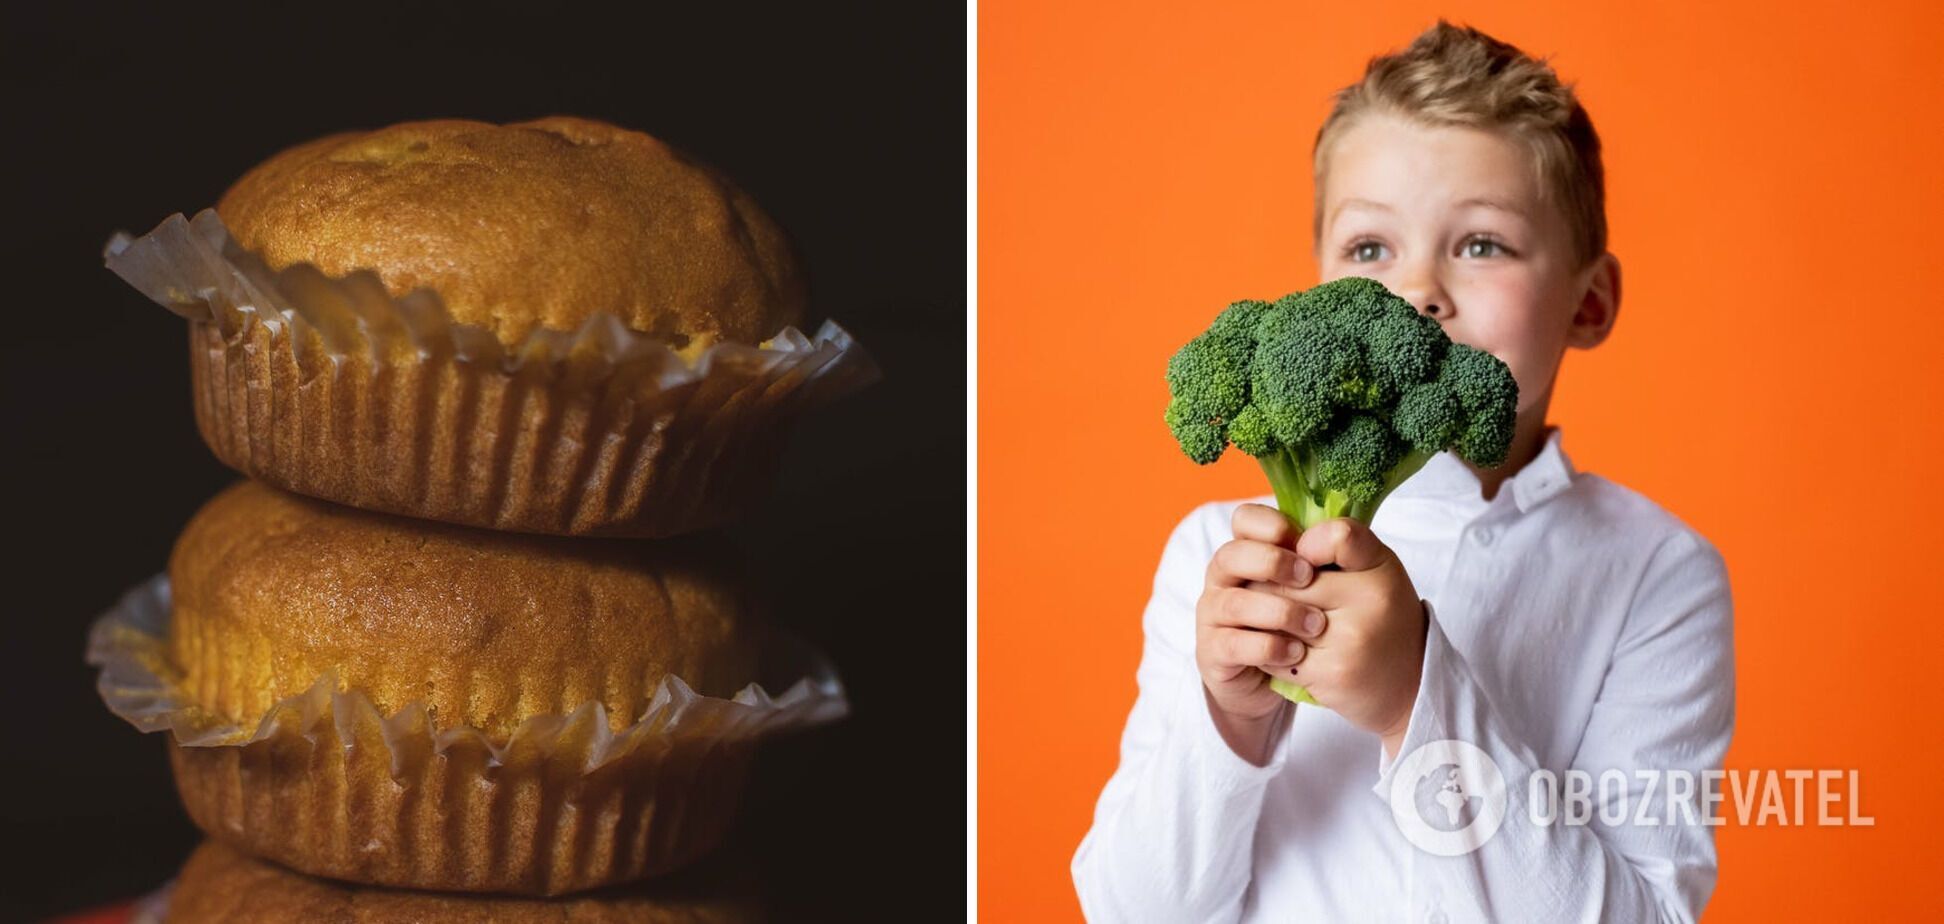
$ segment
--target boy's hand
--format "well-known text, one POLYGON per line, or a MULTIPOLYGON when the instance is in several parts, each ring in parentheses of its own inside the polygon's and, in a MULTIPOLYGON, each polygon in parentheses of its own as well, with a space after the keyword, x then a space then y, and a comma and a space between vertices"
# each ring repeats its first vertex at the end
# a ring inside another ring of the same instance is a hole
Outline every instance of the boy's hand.
POLYGON ((1419 685, 1426 626, 1426 611, 1400 561, 1363 523, 1347 518, 1325 521, 1297 536, 1293 525, 1275 509, 1249 503, 1236 509, 1233 524, 1237 539, 1220 547, 1212 560, 1198 614, 1197 658, 1217 723, 1239 755, 1260 764, 1286 700, 1268 688, 1269 675, 1288 678, 1305 686, 1317 701, 1381 738, 1393 757, 1408 723, 1419 685), (1314 571, 1331 563, 1343 570, 1314 571))
POLYGON ((1215 723, 1236 754, 1260 766, 1292 704, 1268 687, 1270 675, 1285 676, 1306 657, 1305 637, 1315 637, 1324 627, 1323 615, 1279 592, 1279 588, 1308 586, 1314 568, 1295 554, 1296 530, 1287 518, 1271 507, 1244 503, 1232 515, 1233 540, 1220 546, 1210 560, 1197 610, 1196 658, 1215 723))
POLYGON ((1400 560, 1365 524, 1349 517, 1320 522, 1302 533, 1295 546, 1298 554, 1318 567, 1335 563, 1341 570, 1320 571, 1308 587, 1279 589, 1289 599, 1326 612, 1326 630, 1309 642, 1310 654, 1287 676, 1304 686, 1317 701, 1382 739, 1388 756, 1394 757, 1409 722, 1420 684, 1428 614, 1400 560))

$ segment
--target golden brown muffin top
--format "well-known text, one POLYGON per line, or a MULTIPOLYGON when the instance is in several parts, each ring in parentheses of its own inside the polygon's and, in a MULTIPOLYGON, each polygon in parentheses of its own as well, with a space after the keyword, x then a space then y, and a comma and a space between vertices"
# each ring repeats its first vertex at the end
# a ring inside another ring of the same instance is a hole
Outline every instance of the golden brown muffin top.
POLYGON ((252 728, 275 701, 306 691, 326 671, 335 671, 343 688, 361 690, 387 716, 417 699, 431 706, 433 726, 474 725, 499 740, 533 715, 570 712, 589 702, 603 702, 615 729, 637 720, 665 675, 672 673, 703 694, 727 698, 754 678, 758 628, 747 617, 719 550, 694 537, 660 542, 581 540, 477 530, 341 507, 244 481, 220 493, 195 515, 178 539, 170 564, 173 598, 168 651, 191 703, 218 719, 252 728))
POLYGON ((750 197, 721 174, 648 135, 592 120, 557 116, 501 126, 469 120, 411 121, 372 131, 331 135, 284 150, 242 176, 222 197, 215 210, 241 246, 259 253, 275 269, 306 261, 335 276, 361 269, 374 271, 394 297, 424 286, 437 291, 456 320, 491 329, 505 345, 517 344, 535 326, 570 331, 593 314, 608 310, 632 328, 675 342, 758 342, 802 321, 806 289, 784 234, 750 197))
POLYGON ((741 924, 762 920, 759 901, 736 892, 739 877, 695 869, 642 885, 556 899, 538 899, 406 891, 360 886, 309 877, 242 853, 215 841, 206 841, 191 856, 180 873, 168 904, 167 924, 471 924, 713 924, 741 924))

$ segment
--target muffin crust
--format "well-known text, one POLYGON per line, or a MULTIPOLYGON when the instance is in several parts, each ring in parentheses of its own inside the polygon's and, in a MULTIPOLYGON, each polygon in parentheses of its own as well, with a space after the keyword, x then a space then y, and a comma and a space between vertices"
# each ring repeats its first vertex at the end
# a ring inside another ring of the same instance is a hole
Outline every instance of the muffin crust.
POLYGON ((681 347, 721 340, 754 344, 802 320, 806 289, 789 244, 778 226, 731 180, 651 136, 589 119, 558 116, 502 126, 467 120, 433 120, 328 136, 286 149, 245 174, 222 197, 215 210, 238 242, 278 268, 305 261, 334 276, 371 269, 395 297, 422 286, 437 291, 455 320, 487 328, 510 347, 536 328, 571 330, 596 312, 610 311, 630 327, 681 347))
POLYGON ((168 648, 187 695, 215 719, 252 727, 276 701, 305 691, 329 671, 343 688, 360 690, 387 716, 416 700, 428 705, 434 727, 473 726, 498 739, 532 716, 566 713, 593 701, 603 703, 616 730, 639 718, 665 674, 674 673, 704 695, 728 697, 754 679, 756 643, 734 586, 697 541, 621 543, 537 537, 462 528, 363 511, 292 495, 254 482, 242 482, 220 493, 193 518, 179 539, 169 565, 174 598, 168 648))

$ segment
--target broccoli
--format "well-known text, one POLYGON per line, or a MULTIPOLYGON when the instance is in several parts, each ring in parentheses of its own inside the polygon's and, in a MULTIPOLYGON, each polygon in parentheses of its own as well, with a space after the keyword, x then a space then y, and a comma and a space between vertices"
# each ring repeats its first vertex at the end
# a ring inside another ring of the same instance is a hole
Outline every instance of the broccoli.
MULTIPOLYGON (((1504 363, 1485 351, 1450 342, 1440 325, 1374 280, 1350 276, 1285 296, 1274 302, 1236 301, 1170 359, 1166 373, 1171 397, 1164 418, 1184 453, 1200 465, 1215 462, 1231 444, 1257 459, 1270 481, 1279 508, 1300 530, 1345 515, 1368 523, 1387 496, 1439 452, 1450 450, 1477 466, 1489 468, 1504 463, 1513 435, 1518 394, 1516 382, 1504 363)), ((1293 701, 1315 703, 1301 686, 1272 678, 1272 688, 1293 701)))

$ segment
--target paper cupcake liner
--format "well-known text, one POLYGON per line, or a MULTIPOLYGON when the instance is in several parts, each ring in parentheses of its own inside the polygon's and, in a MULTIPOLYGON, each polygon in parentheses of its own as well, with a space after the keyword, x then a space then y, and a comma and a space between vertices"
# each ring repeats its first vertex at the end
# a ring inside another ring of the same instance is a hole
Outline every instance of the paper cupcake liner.
POLYGON ((486 329, 455 322, 430 289, 394 299, 370 271, 332 278, 306 263, 275 271, 235 242, 212 210, 189 220, 175 214, 141 238, 118 235, 107 245, 106 265, 145 295, 190 321, 191 372, 198 428, 217 457, 245 474, 287 490, 368 509, 496 529, 574 535, 669 536, 726 522, 767 492, 789 425, 805 411, 874 381, 877 368, 843 328, 827 320, 811 338, 790 327, 762 346, 714 343, 690 358, 603 312, 571 332, 538 329, 510 349, 486 329))
POLYGON ((193 820, 210 835, 248 852, 314 875, 395 887, 553 895, 653 876, 680 867, 718 844, 730 828, 754 748, 763 736, 834 721, 849 709, 840 682, 828 661, 801 642, 777 632, 765 652, 763 680, 787 688, 777 697, 753 682, 729 700, 697 694, 678 677, 665 677, 641 717, 618 731, 611 729, 605 707, 593 702, 568 714, 531 717, 502 741, 472 727, 434 728, 420 701, 384 717, 360 690, 340 690, 333 675, 273 705, 254 727, 223 723, 180 698, 166 650, 170 603, 167 576, 157 576, 129 593, 93 625, 86 658, 101 669, 97 688, 112 712, 145 731, 167 731, 179 791, 193 820))
POLYGON ((173 879, 135 905, 130 924, 315 924, 333 922, 436 924, 530 922, 536 924, 752 924, 769 919, 755 867, 744 856, 718 855, 680 874, 649 882, 563 897, 546 898, 445 893, 395 889, 340 882, 308 876, 242 853, 214 840, 196 847, 173 879))

